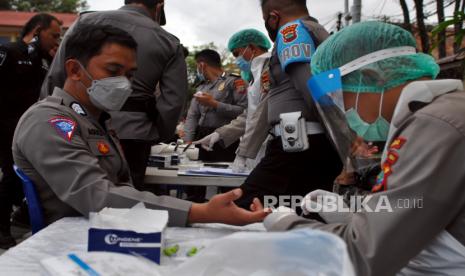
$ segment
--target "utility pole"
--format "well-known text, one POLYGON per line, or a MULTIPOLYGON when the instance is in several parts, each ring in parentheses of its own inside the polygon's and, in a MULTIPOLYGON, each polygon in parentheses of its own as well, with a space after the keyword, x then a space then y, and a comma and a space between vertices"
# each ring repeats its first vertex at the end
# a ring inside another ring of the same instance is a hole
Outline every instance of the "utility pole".
POLYGON ((342 26, 342 15, 343 15, 340 11, 337 15, 337 19, 338 17, 337 22, 336 29, 337 31, 341 30, 342 26))
POLYGON ((344 3, 344 12, 345 26, 348 26, 349 24, 349 22, 351 18, 351 16, 349 12, 349 0, 345 0, 344 3))
POLYGON ((361 17, 362 1, 360 0, 354 0, 353 3, 352 9, 353 23, 357 23, 361 21, 361 17))

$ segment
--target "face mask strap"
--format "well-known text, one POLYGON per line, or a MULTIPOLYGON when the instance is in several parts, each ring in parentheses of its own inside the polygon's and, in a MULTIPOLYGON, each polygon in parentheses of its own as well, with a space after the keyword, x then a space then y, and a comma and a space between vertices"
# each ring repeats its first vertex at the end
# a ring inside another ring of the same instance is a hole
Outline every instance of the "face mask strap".
POLYGON ((92 81, 94 81, 93 77, 90 75, 90 74, 81 63, 80 61, 76 59, 77 62, 81 68, 85 73, 88 78, 92 81))
POLYGON ((249 47, 249 45, 247 45, 247 46, 242 52, 239 56, 243 57, 244 58, 243 56, 245 52, 246 52, 249 47))
POLYGON ((384 91, 382 91, 380 101, 379 107, 379 111, 378 118, 382 117, 382 109, 384 97, 384 91))

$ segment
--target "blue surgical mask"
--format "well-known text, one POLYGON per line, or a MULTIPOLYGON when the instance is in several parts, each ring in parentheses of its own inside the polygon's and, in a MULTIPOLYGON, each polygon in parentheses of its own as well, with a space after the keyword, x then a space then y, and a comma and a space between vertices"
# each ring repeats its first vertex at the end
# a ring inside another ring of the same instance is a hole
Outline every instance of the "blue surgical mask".
POLYGON ((238 56, 240 57, 236 58, 236 63, 240 70, 244 72, 251 72, 251 62, 246 60, 245 60, 243 56, 238 56))
POLYGON ((382 92, 380 101, 378 118, 372 123, 368 123, 361 118, 358 112, 358 105, 359 93, 357 93, 356 99, 355 108, 350 108, 345 114, 346 118, 351 129, 355 131, 357 135, 361 137, 365 140, 370 142, 381 141, 383 142, 387 140, 390 124, 381 114, 384 95, 382 92))
POLYGON ((197 78, 201 81, 205 81, 206 79, 204 75, 199 69, 200 68, 197 68, 196 75, 197 78))

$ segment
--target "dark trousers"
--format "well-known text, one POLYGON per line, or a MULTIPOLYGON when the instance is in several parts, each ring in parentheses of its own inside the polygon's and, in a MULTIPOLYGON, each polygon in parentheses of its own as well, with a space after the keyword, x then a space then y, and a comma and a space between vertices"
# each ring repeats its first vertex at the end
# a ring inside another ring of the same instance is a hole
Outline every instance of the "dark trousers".
POLYGON ((331 191, 333 182, 337 176, 341 172, 342 166, 340 159, 330 142, 324 134, 318 134, 309 136, 309 149, 302 152, 291 153, 283 151, 280 137, 274 139, 268 144, 265 156, 250 174, 241 187, 243 191, 243 196, 235 202, 242 208, 249 209, 250 205, 256 196, 264 203, 264 196, 298 195, 303 196, 312 191, 317 189, 321 189, 331 191))
MULTIPOLYGON (((239 145, 239 141, 237 141, 228 147, 223 147, 221 142, 217 142, 213 147, 212 151, 208 151, 199 146, 199 159, 205 162, 230 162, 234 161, 236 154, 235 155, 236 150, 239 145)), ((205 201, 206 191, 206 187, 202 186, 189 186, 184 189, 187 195, 187 200, 200 203, 205 201)), ((196 130, 195 140, 198 140, 214 132, 217 128, 198 127, 196 130)))
POLYGON ((150 154, 151 145, 151 141, 122 139, 120 142, 131 172, 131 177, 133 181, 135 188, 139 190, 143 190, 144 179, 147 166, 148 159, 150 154))
POLYGON ((0 232, 5 235, 9 235, 10 231, 10 218, 12 211, 12 205, 19 205, 24 197, 21 180, 18 178, 13 169, 13 160, 11 150, 11 143, 9 143, 10 147, 6 147, 3 143, 2 145, 2 149, 0 149, 0 167, 2 171, 3 176, 0 182, 0 232))

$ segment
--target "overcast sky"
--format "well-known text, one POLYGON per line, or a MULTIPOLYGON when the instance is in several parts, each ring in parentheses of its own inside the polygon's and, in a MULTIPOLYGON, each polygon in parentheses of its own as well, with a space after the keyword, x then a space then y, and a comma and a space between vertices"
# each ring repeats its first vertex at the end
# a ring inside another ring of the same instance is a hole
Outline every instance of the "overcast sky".
MULTIPOLYGON (((259 0, 165 0, 165 9, 167 20, 166 30, 177 36, 183 44, 188 46, 201 45, 206 43, 213 42, 221 47, 225 46, 230 36, 235 32, 244 28, 256 28, 266 33, 263 24, 259 0)), ((307 4, 311 15, 316 18, 329 30, 335 27, 336 21, 336 14, 344 9, 344 0, 307 0, 307 4)), ((397 0, 362 0, 363 4, 362 19, 366 19, 384 15, 391 16, 396 15, 397 19, 402 20, 402 12, 397 0)), ((122 0, 87 0, 91 10, 109 10, 118 8, 125 2, 122 0)), ((446 12, 446 15, 450 15, 451 9, 446 12)), ((410 17, 414 18, 414 12, 412 12, 410 17)), ((430 9, 434 9, 433 5, 430 9)))

